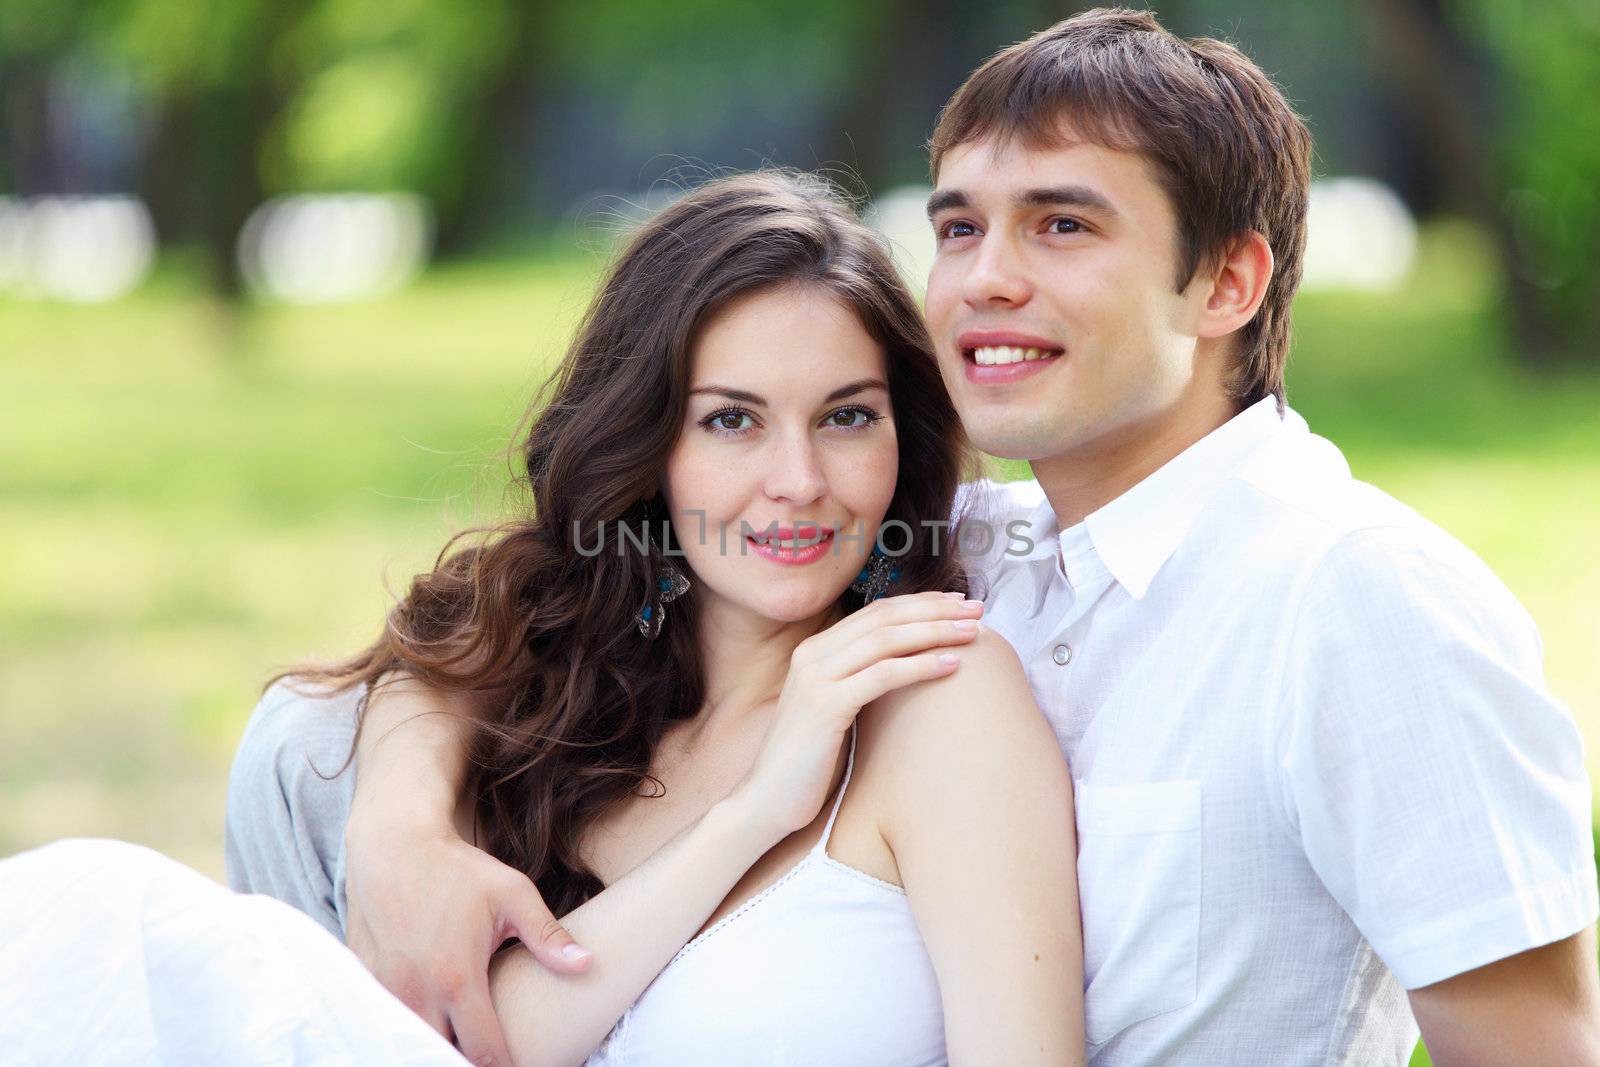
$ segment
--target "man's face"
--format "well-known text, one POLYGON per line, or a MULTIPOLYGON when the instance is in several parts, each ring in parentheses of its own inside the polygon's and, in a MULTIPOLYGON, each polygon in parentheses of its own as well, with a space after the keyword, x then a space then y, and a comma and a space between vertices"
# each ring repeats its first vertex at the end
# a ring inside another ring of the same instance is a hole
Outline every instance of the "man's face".
POLYGON ((1173 206, 1143 156, 1083 142, 1036 150, 1014 142, 1002 150, 987 138, 958 146, 945 155, 929 210, 938 245, 926 295, 926 310, 944 380, 970 437, 984 451, 1009 459, 1044 460, 1084 449, 1114 449, 1152 432, 1181 404, 1196 370, 1197 330, 1208 287, 1198 275, 1182 295, 1174 291, 1179 251, 1173 206))

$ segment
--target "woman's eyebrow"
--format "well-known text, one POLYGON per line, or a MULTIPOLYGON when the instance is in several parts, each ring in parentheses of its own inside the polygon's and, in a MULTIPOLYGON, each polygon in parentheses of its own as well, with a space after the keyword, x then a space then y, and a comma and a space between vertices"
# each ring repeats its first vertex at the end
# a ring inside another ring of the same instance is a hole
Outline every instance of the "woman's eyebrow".
MULTIPOLYGON (((761 396, 745 391, 719 385, 711 384, 692 389, 689 395, 707 394, 720 396, 727 399, 756 406, 767 406, 767 401, 761 396)), ((880 389, 887 392, 887 384, 880 378, 871 377, 857 380, 831 392, 823 401, 824 404, 831 403, 870 389, 880 389)))

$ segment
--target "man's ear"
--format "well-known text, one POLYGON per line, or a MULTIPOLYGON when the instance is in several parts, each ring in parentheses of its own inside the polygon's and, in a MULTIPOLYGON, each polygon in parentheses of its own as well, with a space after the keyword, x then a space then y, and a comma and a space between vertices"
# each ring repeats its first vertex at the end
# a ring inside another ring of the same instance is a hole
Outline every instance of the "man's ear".
POLYGON ((1215 262, 1210 273, 1210 288, 1200 312, 1198 335, 1203 338, 1223 337, 1243 327, 1253 318, 1263 300, 1274 270, 1274 257, 1269 244, 1261 233, 1251 230, 1236 238, 1225 255, 1215 262))

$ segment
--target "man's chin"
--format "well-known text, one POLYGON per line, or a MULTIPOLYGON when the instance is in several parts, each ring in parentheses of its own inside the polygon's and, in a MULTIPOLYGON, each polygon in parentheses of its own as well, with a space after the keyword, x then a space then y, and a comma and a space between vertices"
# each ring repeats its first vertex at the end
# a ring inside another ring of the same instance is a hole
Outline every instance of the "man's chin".
POLYGON ((982 452, 1000 459, 1031 462, 1050 458, 1070 449, 1073 440, 1066 429, 1044 424, 1042 420, 1030 419, 1026 412, 1006 411, 991 407, 986 410, 961 414, 969 439, 982 452))

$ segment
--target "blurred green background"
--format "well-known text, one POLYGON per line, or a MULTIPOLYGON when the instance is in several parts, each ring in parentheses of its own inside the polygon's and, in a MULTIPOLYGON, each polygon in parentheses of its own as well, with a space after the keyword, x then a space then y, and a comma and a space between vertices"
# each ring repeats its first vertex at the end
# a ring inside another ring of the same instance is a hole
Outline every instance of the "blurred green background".
MULTIPOLYGON (((774 162, 825 169, 862 198, 926 179, 924 144, 941 102, 986 54, 1078 9, 1071 4, 814 0, 809 3, 453 0, 0 0, 0 745, 0 856, 65 835, 110 835, 147 843, 218 877, 224 782, 233 747, 265 676, 280 664, 349 652, 374 636, 394 589, 427 566, 450 531, 504 513, 509 468, 498 456, 533 389, 559 355, 619 228, 697 173, 774 162), (261 208, 302 194, 377 194, 424 237, 411 263, 361 281, 360 233, 273 259, 261 208), (44 221, 115 196, 122 237, 44 221), (354 284, 322 277, 330 259, 353 262, 354 284), (125 284, 93 281, 120 263, 125 284)), ((1309 281, 1297 305, 1289 401, 1348 454, 1355 471, 1442 524, 1485 558, 1531 611, 1545 635, 1548 681, 1581 723, 1592 775, 1600 766, 1600 570, 1592 556, 1600 515, 1600 7, 1587 0, 1548 0, 1537 8, 1482 0, 1299 4, 1184 1, 1156 9, 1171 30, 1233 39, 1278 79, 1318 137, 1318 175, 1374 178, 1401 213, 1351 208, 1313 220, 1313 240, 1343 242, 1344 267, 1309 281)))

